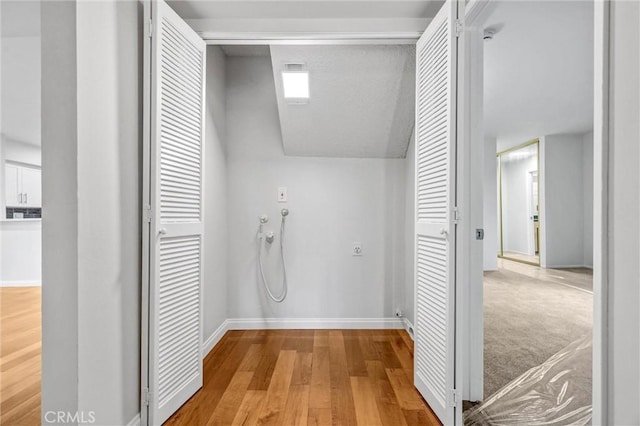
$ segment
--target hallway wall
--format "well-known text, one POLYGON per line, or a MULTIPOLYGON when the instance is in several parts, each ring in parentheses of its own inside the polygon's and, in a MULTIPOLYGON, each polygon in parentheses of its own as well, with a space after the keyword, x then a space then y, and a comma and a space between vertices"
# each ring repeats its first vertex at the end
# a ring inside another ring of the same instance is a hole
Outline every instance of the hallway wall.
POLYGON ((548 135, 541 138, 541 224, 542 228, 541 245, 541 267, 567 267, 584 266, 585 241, 586 235, 585 228, 591 229, 592 224, 585 224, 585 194, 584 179, 585 167, 583 154, 585 147, 584 136, 579 134, 568 134, 564 135, 548 135))
POLYGON ((204 238, 203 303, 204 307, 203 342, 207 341, 228 316, 227 307, 227 267, 228 259, 227 241, 228 237, 227 224, 227 206, 224 201, 227 197, 227 172, 225 147, 226 129, 226 58, 219 46, 208 46, 207 51, 206 109, 205 114, 204 183, 204 238))
POLYGON ((78 241, 78 410, 85 413, 94 412, 97 424, 127 424, 139 411, 140 378, 141 234, 142 187, 141 183, 142 75, 142 43, 143 27, 141 3, 110 0, 97 2, 77 2, 77 89, 78 143, 77 147, 78 241))
MULTIPOLYGON (((607 305, 607 325, 598 338, 605 336, 607 358, 605 371, 608 375, 602 389, 608 396, 609 409, 605 423, 623 425, 640 423, 640 333, 640 288, 638 284, 640 275, 640 167, 640 123, 638 119, 640 112, 640 18, 640 2, 611 2, 611 78, 609 90, 611 115, 608 131, 610 141, 609 154, 609 196, 604 207, 608 209, 610 227, 607 241, 610 249, 604 265, 598 262, 600 253, 594 253, 595 266, 602 266, 608 269, 595 271, 596 280, 602 273, 608 281, 608 288, 605 298, 607 305)), ((595 142, 596 149, 601 148, 601 143, 595 142)), ((599 167, 594 175, 598 177, 599 167)), ((596 1, 596 8, 601 6, 596 1)))
POLYGON ((405 187, 405 223, 403 232, 405 237, 405 258, 404 315, 412 325, 415 323, 415 222, 416 219, 415 206, 415 128, 407 151, 406 159, 404 183, 405 187))
POLYGON ((594 135, 592 131, 582 136, 583 142, 582 146, 583 150, 583 204, 583 218, 584 230, 583 253, 583 266, 593 268, 593 212, 594 204, 593 200, 594 182, 594 135))
POLYGON ((270 57, 230 57, 227 61, 227 117, 229 252, 229 275, 228 302, 230 318, 371 318, 392 317, 396 308, 404 303, 400 296, 404 278, 405 160, 287 157, 283 153, 272 68, 270 57), (285 254, 288 268, 289 296, 283 304, 272 303, 256 278, 256 235, 259 214, 268 214, 271 220, 264 229, 276 232, 276 240, 271 248, 265 252, 265 271, 275 294, 280 292, 282 277, 279 262, 279 242, 280 208, 287 207, 291 212, 287 219, 285 254), (276 203, 276 193, 279 186, 288 187, 289 203, 276 203), (352 242, 362 242, 362 256, 352 256, 352 242))
POLYGON ((497 150, 495 138, 486 138, 484 147, 483 192, 483 220, 484 224, 483 259, 483 269, 486 271, 492 271, 497 269, 497 256, 499 248, 498 204, 497 175, 497 161, 496 156, 497 150))
POLYGON ((43 255, 42 404, 43 424, 56 418, 46 412, 61 412, 87 419, 92 416, 96 424, 128 424, 140 412, 140 364, 141 194, 142 56, 143 24, 141 2, 106 1, 98 2, 59 1, 42 3, 42 159, 43 181, 43 255))
MULTIPOLYGON (((78 321, 86 319, 78 314, 78 271, 77 180, 77 108, 76 1, 62 2, 42 2, 42 170, 43 208, 46 212, 42 220, 42 378, 41 397, 42 411, 65 411, 74 412, 78 410, 78 321)), ((115 317, 107 315, 111 321, 115 317)))

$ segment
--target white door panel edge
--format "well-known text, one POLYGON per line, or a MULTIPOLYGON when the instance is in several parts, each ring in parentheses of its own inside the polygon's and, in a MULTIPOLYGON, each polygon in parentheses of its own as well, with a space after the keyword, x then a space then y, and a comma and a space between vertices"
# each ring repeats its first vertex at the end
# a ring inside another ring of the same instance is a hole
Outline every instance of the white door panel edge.
POLYGON ((148 288, 145 295, 148 310, 142 308, 148 322, 142 321, 147 330, 146 342, 148 346, 143 352, 143 364, 147 363, 147 371, 142 376, 142 402, 147 411, 142 417, 149 424, 162 424, 203 385, 202 336, 203 183, 204 95, 206 44, 163 0, 152 1, 147 35, 150 39, 150 54, 148 92, 150 96, 148 109, 150 117, 145 117, 149 129, 146 171, 149 180, 144 205, 150 205, 145 214, 148 232, 143 238, 148 247, 148 288))
POLYGON ((484 400, 484 352, 483 289, 483 241, 476 239, 475 230, 484 228, 482 172, 485 166, 477 160, 484 156, 483 103, 483 74, 484 22, 496 5, 489 0, 470 0, 463 8, 459 5, 459 16, 464 15, 463 30, 458 40, 458 129, 457 206, 461 211, 457 234, 457 275, 456 345, 458 360, 456 367, 456 388, 460 390, 462 400, 479 401, 484 400))
POLYGON ((457 33, 459 26, 457 20, 458 1, 447 0, 419 40, 416 49, 416 168, 415 311, 415 331, 414 384, 443 424, 449 425, 456 423, 456 406, 461 404, 455 382, 456 355, 455 351, 456 273, 456 175, 457 101, 457 33))

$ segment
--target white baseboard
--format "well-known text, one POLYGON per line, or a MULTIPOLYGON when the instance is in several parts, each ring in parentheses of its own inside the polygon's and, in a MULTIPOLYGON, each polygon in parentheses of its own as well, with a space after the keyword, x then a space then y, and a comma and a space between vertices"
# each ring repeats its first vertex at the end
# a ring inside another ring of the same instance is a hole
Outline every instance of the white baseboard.
POLYGON ((140 426, 141 420, 140 413, 139 413, 126 425, 129 426, 140 426))
POLYGON ((576 268, 580 268, 593 269, 593 267, 586 266, 582 264, 578 264, 574 265, 547 265, 542 268, 553 269, 563 269, 576 268))
POLYGON ((402 319, 398 318, 236 318, 227 320, 228 324, 230 330, 259 329, 403 329, 402 319))
POLYGON ((403 324, 404 328, 407 332, 413 341, 414 337, 414 330, 413 325, 407 318, 403 318, 403 324))
POLYGON ((225 320, 212 334, 203 344, 202 353, 204 359, 208 354, 215 346, 229 329, 228 321, 230 320, 225 320))
POLYGON ((0 281, 0 287, 41 287, 41 283, 35 280, 30 280, 32 281, 0 281))

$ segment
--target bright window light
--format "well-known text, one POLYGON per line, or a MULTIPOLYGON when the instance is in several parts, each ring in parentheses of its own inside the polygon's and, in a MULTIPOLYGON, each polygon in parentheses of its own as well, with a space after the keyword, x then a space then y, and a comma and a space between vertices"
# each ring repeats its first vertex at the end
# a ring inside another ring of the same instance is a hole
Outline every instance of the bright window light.
POLYGON ((309 77, 308 72, 291 72, 283 71, 282 75, 284 91, 284 98, 294 98, 298 99, 303 98, 309 98, 309 77))

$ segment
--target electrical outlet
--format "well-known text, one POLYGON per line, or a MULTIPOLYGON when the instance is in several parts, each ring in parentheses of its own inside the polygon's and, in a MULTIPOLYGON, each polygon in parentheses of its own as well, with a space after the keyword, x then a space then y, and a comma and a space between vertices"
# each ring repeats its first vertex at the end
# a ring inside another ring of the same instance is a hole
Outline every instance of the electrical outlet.
POLYGON ((287 202, 287 188, 285 187, 278 187, 278 190, 277 201, 282 203, 283 202, 287 202))
POLYGON ((354 242, 353 245, 352 255, 355 256, 362 256, 362 244, 358 242, 354 242))

